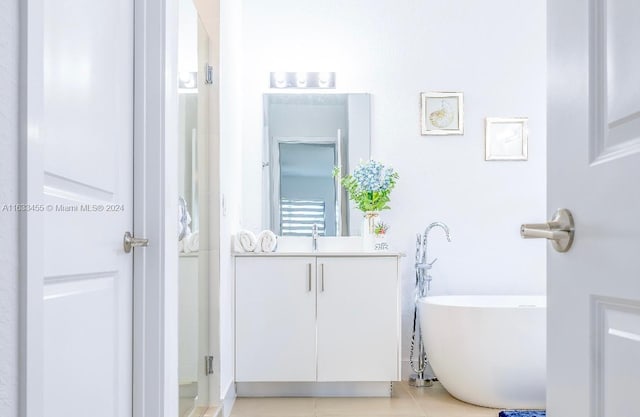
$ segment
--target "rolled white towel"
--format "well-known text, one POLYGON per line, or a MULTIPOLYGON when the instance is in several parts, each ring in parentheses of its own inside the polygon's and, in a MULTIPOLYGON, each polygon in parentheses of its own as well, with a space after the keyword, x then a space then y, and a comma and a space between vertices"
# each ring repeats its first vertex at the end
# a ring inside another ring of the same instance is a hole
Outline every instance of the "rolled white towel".
POLYGON ((189 252, 195 252, 199 251, 199 232, 197 231, 192 233, 185 238, 185 248, 189 250, 189 252))
POLYGON ((189 235, 185 235, 179 242, 180 253, 181 252, 186 254, 191 253, 191 251, 189 241, 190 233, 189 235))
POLYGON ((240 242, 240 240, 237 234, 234 234, 232 237, 232 245, 234 252, 239 253, 245 252, 245 251, 240 242))
POLYGON ((192 246, 191 240, 193 235, 195 234, 191 233, 185 235, 179 242, 178 244, 180 252, 185 254, 189 254, 190 253, 198 250, 196 247, 195 251, 192 246))
POLYGON ((247 230, 242 230, 235 235, 234 242, 234 248, 236 252, 252 252, 256 250, 257 239, 255 235, 251 231, 247 230))
POLYGON ((256 252, 272 252, 276 250, 277 244, 277 237, 272 231, 268 230, 264 230, 258 234, 257 239, 257 243, 256 252))

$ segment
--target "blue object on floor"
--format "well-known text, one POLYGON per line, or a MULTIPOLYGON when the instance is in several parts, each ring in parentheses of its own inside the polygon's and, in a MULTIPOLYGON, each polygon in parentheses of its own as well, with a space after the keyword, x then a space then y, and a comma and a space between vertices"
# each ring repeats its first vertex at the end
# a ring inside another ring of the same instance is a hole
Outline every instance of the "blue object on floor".
POLYGON ((504 410, 500 412, 498 417, 546 417, 546 410, 504 410))

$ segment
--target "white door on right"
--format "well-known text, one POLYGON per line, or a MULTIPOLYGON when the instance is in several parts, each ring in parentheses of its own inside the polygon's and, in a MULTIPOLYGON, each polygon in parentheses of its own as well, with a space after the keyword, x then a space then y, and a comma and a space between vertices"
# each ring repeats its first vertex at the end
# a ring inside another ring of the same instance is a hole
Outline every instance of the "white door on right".
POLYGON ((640 415, 640 0, 549 0, 548 7, 548 192, 549 216, 560 206, 571 210, 575 220, 575 243, 567 253, 557 253, 549 245, 548 268, 548 376, 547 407, 549 417, 631 417, 640 415))

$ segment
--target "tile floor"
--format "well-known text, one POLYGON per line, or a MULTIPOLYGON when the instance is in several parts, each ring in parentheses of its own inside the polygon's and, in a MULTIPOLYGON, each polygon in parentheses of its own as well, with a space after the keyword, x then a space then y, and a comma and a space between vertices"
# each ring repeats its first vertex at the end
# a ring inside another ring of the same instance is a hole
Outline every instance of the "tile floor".
POLYGON ((475 406, 460 401, 450 396, 438 382, 428 388, 418 388, 410 387, 406 382, 395 383, 392 398, 237 398, 230 417, 408 417, 497 417, 499 410, 475 406))

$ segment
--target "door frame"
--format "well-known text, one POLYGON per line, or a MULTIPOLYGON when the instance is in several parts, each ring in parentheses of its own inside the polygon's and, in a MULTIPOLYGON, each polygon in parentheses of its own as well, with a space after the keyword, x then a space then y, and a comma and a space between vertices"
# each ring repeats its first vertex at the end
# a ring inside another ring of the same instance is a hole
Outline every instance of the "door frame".
MULTIPOLYGON (((134 252, 133 265, 133 416, 174 417, 178 412, 177 335, 177 225, 173 213, 177 213, 177 85, 177 35, 177 0, 134 0, 134 188, 133 234, 150 238, 150 247, 134 252)), ((19 352, 19 416, 24 417, 40 417, 44 416, 42 375, 43 363, 43 281, 43 219, 35 212, 21 212, 19 220, 20 239, 19 244, 20 317, 19 352)), ((20 203, 42 204, 43 147, 39 133, 42 117, 43 75, 43 0, 25 0, 20 2, 20 144, 19 153, 20 203)))

